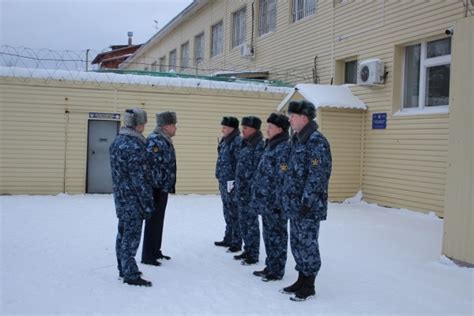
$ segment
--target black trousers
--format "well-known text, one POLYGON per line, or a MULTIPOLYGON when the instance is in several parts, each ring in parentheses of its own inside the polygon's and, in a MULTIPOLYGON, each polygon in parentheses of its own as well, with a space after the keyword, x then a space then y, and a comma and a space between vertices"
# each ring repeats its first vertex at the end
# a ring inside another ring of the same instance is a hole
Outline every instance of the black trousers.
POLYGON ((162 239, 164 222, 165 212, 167 204, 168 198, 168 193, 164 192, 160 189, 153 189, 154 205, 154 209, 151 215, 150 219, 146 220, 145 223, 144 236, 142 252, 142 261, 149 261, 156 260, 160 256, 161 252, 162 239))

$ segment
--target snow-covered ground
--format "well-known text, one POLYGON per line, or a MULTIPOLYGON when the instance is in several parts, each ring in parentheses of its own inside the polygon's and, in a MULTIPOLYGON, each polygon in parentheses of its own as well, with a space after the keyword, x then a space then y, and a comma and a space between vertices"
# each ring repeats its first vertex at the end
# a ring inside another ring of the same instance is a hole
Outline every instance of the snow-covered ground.
POLYGON ((18 314, 59 314, 158 315, 289 314, 312 315, 473 315, 474 270, 456 266, 441 255, 442 229, 443 221, 433 216, 402 210, 384 208, 360 202, 330 205, 327 221, 321 224, 320 243, 322 258, 322 268, 316 282, 318 297, 306 302, 294 302, 277 290, 295 281, 294 261, 290 253, 284 280, 277 282, 264 283, 251 272, 263 268, 264 254, 263 245, 258 266, 242 266, 221 248, 213 246, 213 241, 221 239, 224 226, 219 196, 171 196, 166 214, 163 252, 172 257, 172 261, 165 261, 160 268, 138 264, 146 279, 153 281, 153 287, 145 288, 126 285, 118 280, 114 250, 116 222, 112 195, 60 195, 55 196, 0 196, 1 218, 1 315, 18 314))

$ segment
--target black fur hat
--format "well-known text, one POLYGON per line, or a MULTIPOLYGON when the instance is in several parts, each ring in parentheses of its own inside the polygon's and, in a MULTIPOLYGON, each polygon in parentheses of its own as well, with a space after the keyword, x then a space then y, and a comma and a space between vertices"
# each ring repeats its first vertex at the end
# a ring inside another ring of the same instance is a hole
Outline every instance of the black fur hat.
POLYGON ((221 125, 222 125, 234 128, 238 128, 239 126, 239 120, 235 117, 229 116, 225 116, 222 118, 221 125))
POLYGON ((258 117, 252 116, 246 116, 248 117, 243 117, 241 123, 242 126, 246 126, 254 128, 257 130, 260 130, 261 125, 261 121, 258 117))
POLYGON ((300 100, 302 101, 291 101, 289 104, 288 109, 288 113, 298 114, 307 116, 310 120, 313 120, 316 116, 316 112, 315 107, 311 102, 304 100, 300 100))
POLYGON ((288 117, 284 115, 275 113, 272 113, 267 119, 267 123, 271 123, 281 128, 285 131, 289 131, 288 130, 290 124, 289 123, 288 117))

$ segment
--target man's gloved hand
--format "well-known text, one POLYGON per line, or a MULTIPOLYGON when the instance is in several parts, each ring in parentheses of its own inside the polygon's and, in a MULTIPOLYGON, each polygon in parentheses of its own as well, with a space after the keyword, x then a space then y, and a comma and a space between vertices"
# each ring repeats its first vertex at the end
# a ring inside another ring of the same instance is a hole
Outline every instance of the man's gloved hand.
POLYGON ((307 216, 311 211, 311 210, 308 206, 304 205, 301 205, 299 212, 299 215, 303 217, 307 216))
POLYGON ((277 215, 278 215, 282 213, 282 210, 278 208, 273 208, 273 213, 277 215))

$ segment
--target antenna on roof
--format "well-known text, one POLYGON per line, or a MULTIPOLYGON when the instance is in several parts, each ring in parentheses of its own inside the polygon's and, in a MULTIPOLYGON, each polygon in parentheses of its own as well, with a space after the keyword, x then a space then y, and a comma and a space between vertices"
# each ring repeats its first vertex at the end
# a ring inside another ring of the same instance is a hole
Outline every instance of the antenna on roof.
POLYGON ((155 29, 158 30, 158 21, 157 20, 153 20, 155 24, 155 29))

